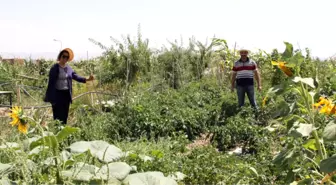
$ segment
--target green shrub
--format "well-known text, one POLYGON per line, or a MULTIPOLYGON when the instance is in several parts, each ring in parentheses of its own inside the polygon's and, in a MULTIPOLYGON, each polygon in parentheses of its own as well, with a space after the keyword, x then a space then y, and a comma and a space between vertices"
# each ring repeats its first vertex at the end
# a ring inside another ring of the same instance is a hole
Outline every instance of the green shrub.
MULTIPOLYGON (((145 136, 149 139, 153 138, 157 139, 161 137, 173 136, 177 133, 182 132, 188 135, 188 138, 191 140, 203 133, 208 131, 210 126, 215 124, 220 116, 223 97, 223 93, 220 88, 210 84, 203 84, 196 82, 178 90, 168 89, 164 92, 146 91, 142 88, 136 87, 136 91, 131 91, 128 96, 118 101, 111 109, 109 113, 99 114, 94 115, 86 113, 86 109, 78 118, 78 125, 82 127, 90 127, 96 124, 100 131, 106 133, 102 135, 109 137, 110 140, 137 139, 142 136, 145 136)), ((93 135, 89 133, 87 135, 93 135)))

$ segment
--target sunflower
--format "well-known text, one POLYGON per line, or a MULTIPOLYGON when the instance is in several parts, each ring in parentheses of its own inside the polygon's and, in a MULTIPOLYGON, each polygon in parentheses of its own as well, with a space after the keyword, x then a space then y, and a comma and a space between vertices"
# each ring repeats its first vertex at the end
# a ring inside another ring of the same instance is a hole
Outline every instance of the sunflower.
POLYGON ((333 107, 331 104, 329 104, 325 105, 325 106, 321 108, 320 113, 325 113, 329 115, 331 114, 331 111, 333 107))
POLYGON ((9 117, 13 120, 9 123, 13 126, 19 125, 18 126, 19 133, 20 132, 26 134, 28 130, 28 124, 25 120, 23 114, 22 108, 17 106, 16 106, 11 109, 11 113, 9 113, 9 117))
POLYGON ((12 121, 9 123, 13 126, 20 124, 19 123, 19 118, 15 116, 12 116, 12 121))
POLYGON ((288 76, 290 77, 293 76, 293 72, 286 66, 286 62, 279 61, 279 62, 272 61, 272 63, 271 61, 272 65, 277 65, 281 70, 282 71, 288 76))
POLYGON ((19 132, 26 134, 27 134, 28 129, 28 125, 24 120, 23 122, 20 122, 19 126, 18 124, 18 128, 19 132))
POLYGON ((319 100, 319 102, 314 104, 314 107, 317 108, 323 105, 328 105, 332 103, 327 99, 324 97, 320 97, 319 100))
POLYGON ((17 106, 15 106, 12 110, 11 108, 11 113, 9 113, 9 116, 12 118, 12 122, 10 124, 13 126, 17 126, 15 125, 19 124, 20 118, 21 115, 22 117, 22 109, 17 106))
POLYGON ((329 115, 334 114, 336 114, 336 105, 333 104, 332 101, 326 98, 322 97, 320 97, 319 100, 319 102, 314 104, 315 105, 313 105, 316 109, 321 108, 319 111, 320 113, 324 113, 329 115))

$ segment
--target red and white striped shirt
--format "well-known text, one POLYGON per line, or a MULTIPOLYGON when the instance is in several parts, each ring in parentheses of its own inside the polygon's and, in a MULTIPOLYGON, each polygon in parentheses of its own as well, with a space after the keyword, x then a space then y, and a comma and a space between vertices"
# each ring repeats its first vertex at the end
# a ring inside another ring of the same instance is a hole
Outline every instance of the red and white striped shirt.
POLYGON ((237 73, 236 79, 237 85, 243 86, 246 85, 254 85, 254 80, 253 82, 254 77, 254 73, 257 69, 257 65, 253 60, 248 58, 247 61, 243 62, 244 61, 239 60, 235 62, 232 70, 237 73))

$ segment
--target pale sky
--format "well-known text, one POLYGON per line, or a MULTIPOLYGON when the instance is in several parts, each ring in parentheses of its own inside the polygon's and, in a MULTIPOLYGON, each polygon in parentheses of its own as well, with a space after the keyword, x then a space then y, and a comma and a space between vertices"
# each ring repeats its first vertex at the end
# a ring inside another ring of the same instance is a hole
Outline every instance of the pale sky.
POLYGON ((203 42, 208 38, 215 36, 227 40, 231 48, 236 41, 239 46, 254 50, 259 48, 268 51, 277 47, 281 52, 284 48, 283 41, 291 42, 295 48, 310 48, 313 56, 317 56, 323 58, 333 56, 336 52, 335 44, 336 40, 335 14, 336 0, 330 0, 230 0, 126 0, 120 1, 112 0, 0 0, 0 55, 9 57, 18 56, 25 57, 23 53, 37 57, 53 57, 60 50, 60 43, 52 40, 57 39, 62 41, 63 48, 68 47, 73 48, 76 59, 85 58, 88 50, 89 57, 101 53, 100 48, 89 41, 88 38, 93 38, 107 45, 111 44, 110 36, 122 41, 122 35, 129 35, 136 37, 138 25, 140 24, 142 35, 149 40, 151 47, 161 48, 162 44, 167 44, 167 39, 171 41, 178 40, 183 36, 185 44, 191 36, 203 42))

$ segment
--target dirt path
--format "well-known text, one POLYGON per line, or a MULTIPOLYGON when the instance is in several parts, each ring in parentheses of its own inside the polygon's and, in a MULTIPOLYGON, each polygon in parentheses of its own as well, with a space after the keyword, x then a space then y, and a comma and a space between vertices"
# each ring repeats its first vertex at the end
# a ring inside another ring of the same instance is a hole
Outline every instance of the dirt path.
POLYGON ((8 117, 8 113, 10 112, 9 108, 0 107, 0 117, 8 117))

